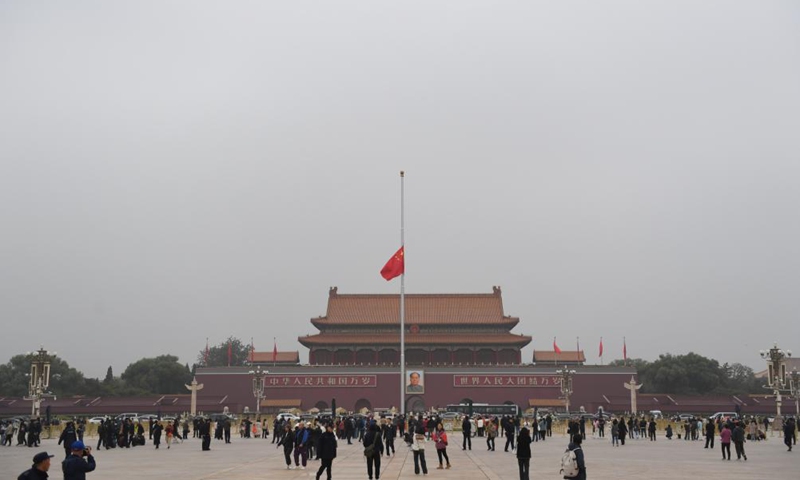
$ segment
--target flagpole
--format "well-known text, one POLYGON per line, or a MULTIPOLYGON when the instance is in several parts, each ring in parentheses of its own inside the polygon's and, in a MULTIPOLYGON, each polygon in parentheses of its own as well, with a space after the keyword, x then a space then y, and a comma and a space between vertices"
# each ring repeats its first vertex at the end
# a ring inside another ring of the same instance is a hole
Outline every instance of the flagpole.
POLYGON ((601 348, 600 355, 601 365, 602 367, 603 363, 603 345, 602 336, 600 342, 601 348))
MULTIPOLYGON (((404 267, 401 275, 400 288, 400 377, 400 411, 404 416, 406 412, 405 403, 405 329, 404 325, 405 321, 404 315, 405 311, 404 305, 405 301, 404 294, 404 287, 405 269, 404 267)), ((401 237, 401 247, 403 250, 403 261, 405 261, 404 254, 404 171, 400 171, 401 183, 401 227, 400 231, 401 237)))

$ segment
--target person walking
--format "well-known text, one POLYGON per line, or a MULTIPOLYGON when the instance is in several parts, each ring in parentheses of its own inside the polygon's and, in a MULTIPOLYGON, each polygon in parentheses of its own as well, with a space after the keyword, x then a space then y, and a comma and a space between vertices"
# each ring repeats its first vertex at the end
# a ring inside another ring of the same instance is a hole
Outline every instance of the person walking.
POLYGON ((169 420, 168 424, 165 429, 167 447, 169 450, 173 439, 174 431, 174 427, 171 420, 170 422, 169 420))
POLYGON ((433 435, 439 463, 438 469, 443 469, 443 457, 446 462, 446 468, 450 470, 451 466, 447 452, 448 439, 442 423, 438 423, 435 431, 433 435))
POLYGON ((788 452, 792 452, 793 443, 795 432, 795 420, 792 418, 788 418, 784 423, 783 427, 784 439, 784 443, 788 448, 788 452))
POLYGON ((722 457, 724 461, 726 458, 726 451, 727 453, 727 460, 731 459, 730 445, 731 441, 732 433, 727 423, 725 423, 721 432, 720 433, 720 440, 722 452, 722 457))
POLYGON ((396 454, 394 443, 395 438, 397 434, 396 425, 390 420, 385 421, 381 428, 382 435, 385 446, 386 456, 388 457, 392 454, 396 454))
POLYGON ((531 453, 531 437, 527 428, 523 427, 520 431, 517 441, 517 445, 516 454, 518 461, 520 480, 529 480, 531 453))
POLYGON ((463 441, 462 442, 462 450, 467 450, 467 449, 471 450, 471 438, 472 426, 469 415, 465 415, 462 424, 463 441))
POLYGON ((299 422, 298 429, 295 434, 294 443, 294 460, 296 468, 306 469, 308 457, 308 453, 307 448, 309 440, 309 430, 305 428, 304 422, 299 422))
POLYGON ((488 420, 485 425, 486 435, 487 441, 486 439, 487 446, 489 451, 495 451, 495 438, 497 434, 496 426, 494 421, 488 420))
POLYGON ((651 418, 648 425, 648 432, 650 440, 651 441, 656 441, 656 435, 657 425, 655 419, 651 417, 651 418))
POLYGON ((745 433, 744 429, 741 424, 741 421, 736 421, 735 426, 732 433, 732 440, 734 444, 737 457, 737 460, 739 460, 743 457, 745 461, 747 461, 747 457, 744 450, 745 433))
POLYGON ((384 451, 384 447, 377 424, 370 424, 367 432, 364 436, 362 441, 364 446, 364 455, 366 459, 368 478, 372 480, 374 471, 374 478, 378 480, 380 476, 381 457, 384 451))
POLYGON ((69 421, 66 425, 59 438, 58 444, 60 445, 63 443, 64 448, 65 452, 65 458, 68 459, 71 454, 71 447, 73 443, 77 441, 77 434, 73 422, 69 421))
POLYGON ((509 444, 511 447, 511 451, 515 450, 515 427, 512 419, 508 418, 505 423, 503 427, 504 429, 504 433, 506 437, 506 441, 504 449, 505 452, 508 452, 509 444))
POLYGON ((154 425, 152 431, 153 437, 153 441, 155 449, 159 449, 163 428, 163 427, 159 419, 154 425))
POLYGON ((617 420, 615 418, 612 422, 611 428, 612 446, 619 446, 619 440, 620 428, 617 420))
POLYGON ((294 432, 292 431, 290 423, 287 422, 284 426, 284 433, 278 443, 276 447, 283 446, 286 466, 287 469, 293 469, 292 465, 291 456, 292 452, 294 448, 295 436, 294 432))
POLYGON ((625 439, 628 432, 628 429, 624 417, 622 417, 618 424, 619 444, 620 445, 624 446, 625 444, 625 439))
POLYGON ((321 465, 316 475, 316 480, 320 480, 322 473, 327 471, 327 480, 331 480, 333 459, 335 459, 337 454, 337 440, 335 435, 333 432, 333 427, 332 423, 327 423, 325 426, 325 432, 322 433, 319 439, 318 448, 318 456, 321 461, 321 465))

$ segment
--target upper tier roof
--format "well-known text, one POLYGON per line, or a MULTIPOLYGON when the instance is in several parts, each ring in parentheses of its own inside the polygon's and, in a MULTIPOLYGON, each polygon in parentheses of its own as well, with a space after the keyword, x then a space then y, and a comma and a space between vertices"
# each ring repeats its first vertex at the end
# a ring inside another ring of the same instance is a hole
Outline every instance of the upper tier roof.
MULTIPOLYGON (((493 287, 493 293, 481 294, 405 294, 405 324, 410 325, 477 325, 500 326, 511 328, 519 322, 519 318, 503 315, 503 309, 501 291, 499 287, 493 287)), ((399 325, 399 314, 400 294, 338 294, 337 286, 330 289, 326 316, 312 319, 312 323, 317 327, 357 325, 399 325)))

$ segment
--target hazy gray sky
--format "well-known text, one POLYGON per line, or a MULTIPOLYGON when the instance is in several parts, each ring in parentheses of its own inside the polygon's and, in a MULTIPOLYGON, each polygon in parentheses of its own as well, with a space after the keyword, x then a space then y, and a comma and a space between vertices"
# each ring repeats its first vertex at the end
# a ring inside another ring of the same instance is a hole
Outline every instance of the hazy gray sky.
POLYGON ((763 1, 480 2, 459 0, 446 2, 206 2, 4 2, 0 3, 0 307, 4 358, 44 345, 90 376, 102 376, 110 363, 118 374, 135 359, 170 352, 191 364, 209 336, 212 345, 233 334, 263 350, 296 349, 308 358, 296 336, 315 332, 308 319, 325 313, 329 286, 343 293, 398 293, 400 283, 383 281, 378 271, 399 245, 399 170, 406 170, 407 292, 491 292, 492 285, 502 285, 506 313, 522 319, 515 331, 535 336, 523 357, 529 361, 532 348, 573 347, 578 334, 592 363, 603 335, 607 361, 620 356, 625 335, 630 356, 652 359, 660 352, 697 353, 762 368, 757 352, 777 340, 799 351, 800 231, 800 3, 763 1))

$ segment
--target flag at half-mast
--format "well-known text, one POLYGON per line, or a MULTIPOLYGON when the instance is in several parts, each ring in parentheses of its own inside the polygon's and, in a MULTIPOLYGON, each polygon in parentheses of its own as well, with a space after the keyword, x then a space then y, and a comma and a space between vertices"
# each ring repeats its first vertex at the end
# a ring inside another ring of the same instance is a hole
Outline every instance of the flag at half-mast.
POLYGON ((554 336, 553 347, 554 351, 557 355, 558 354, 562 353, 556 342, 556 338, 554 336))
POLYGON ((602 359, 603 353, 603 341, 601 336, 599 347, 599 357, 601 357, 602 359))
POLYGON ((274 337, 274 346, 272 356, 272 362, 275 363, 277 359, 278 350, 277 349, 277 345, 274 337))
POLYGON ((381 276, 388 281, 404 273, 404 246, 402 246, 386 263, 380 272, 381 276))

